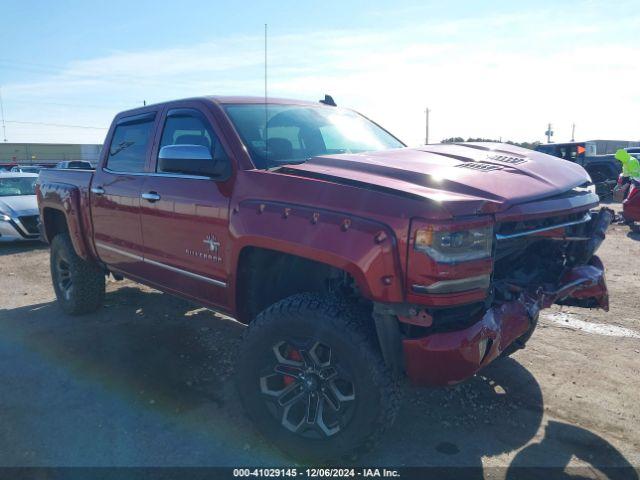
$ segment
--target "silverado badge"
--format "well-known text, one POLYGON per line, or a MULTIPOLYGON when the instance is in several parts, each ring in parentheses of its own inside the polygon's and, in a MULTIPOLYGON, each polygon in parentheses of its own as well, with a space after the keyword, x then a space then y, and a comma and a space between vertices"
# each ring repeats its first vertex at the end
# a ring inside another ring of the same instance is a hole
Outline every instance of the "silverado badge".
POLYGON ((222 262, 222 258, 219 254, 219 249, 221 245, 217 238, 212 234, 208 234, 202 242, 209 247, 206 252, 191 249, 187 248, 185 251, 187 255, 193 256, 207 260, 217 262, 217 263, 222 262))

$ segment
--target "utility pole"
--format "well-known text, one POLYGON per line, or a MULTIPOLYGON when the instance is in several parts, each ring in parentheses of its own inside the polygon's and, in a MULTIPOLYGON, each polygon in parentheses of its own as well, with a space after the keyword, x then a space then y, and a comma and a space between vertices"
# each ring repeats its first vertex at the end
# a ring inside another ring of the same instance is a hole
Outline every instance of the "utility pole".
POLYGON ((3 141, 7 143, 6 132, 6 128, 4 114, 3 100, 2 99, 1 88, 0 90, 0 113, 2 125, 3 133, 3 141))
POLYGON ((552 137, 554 133, 552 130, 552 126, 549 122, 547 132, 546 130, 545 134, 547 137, 547 143, 551 143, 551 137, 552 137))
POLYGON ((575 123, 572 124, 572 129, 571 142, 574 142, 575 140, 575 123))
POLYGON ((426 117, 425 118, 425 145, 430 143, 429 142, 429 119, 430 109, 426 107, 425 113, 426 117))

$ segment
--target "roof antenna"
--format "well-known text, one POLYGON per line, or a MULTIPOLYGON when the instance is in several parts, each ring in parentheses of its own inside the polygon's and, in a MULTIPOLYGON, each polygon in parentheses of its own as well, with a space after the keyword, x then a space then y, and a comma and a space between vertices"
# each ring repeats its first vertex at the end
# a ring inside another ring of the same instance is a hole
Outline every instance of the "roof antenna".
POLYGON ((337 105, 331 95, 325 94, 324 99, 319 100, 320 103, 330 106, 337 106, 337 105))
POLYGON ((267 30, 268 26, 266 22, 264 25, 264 100, 265 122, 265 160, 268 165, 268 113, 267 102, 268 98, 267 81, 267 30))

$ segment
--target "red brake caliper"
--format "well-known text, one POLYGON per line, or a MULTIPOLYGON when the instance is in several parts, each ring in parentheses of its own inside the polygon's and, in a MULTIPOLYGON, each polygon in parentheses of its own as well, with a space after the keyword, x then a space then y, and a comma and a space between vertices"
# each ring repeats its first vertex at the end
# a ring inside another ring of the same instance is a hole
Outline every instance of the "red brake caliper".
MULTIPOLYGON (((286 357, 290 360, 297 361, 302 361, 302 358, 300 354, 297 350, 290 350, 288 356, 286 357)), ((296 378, 289 376, 285 375, 283 379, 285 385, 288 386, 294 382, 296 378)))

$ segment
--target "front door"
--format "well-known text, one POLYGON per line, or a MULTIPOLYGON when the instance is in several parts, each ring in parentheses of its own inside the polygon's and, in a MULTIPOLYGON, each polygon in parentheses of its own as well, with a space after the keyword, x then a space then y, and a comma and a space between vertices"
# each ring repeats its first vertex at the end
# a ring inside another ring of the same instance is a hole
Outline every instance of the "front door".
POLYGON ((152 143, 156 112, 149 112, 144 114, 118 119, 105 153, 102 165, 97 169, 92 182, 90 196, 91 210, 96 250, 100 258, 114 269, 126 274, 137 276, 143 272, 143 245, 140 218, 140 196, 145 179, 144 172, 152 143))
POLYGON ((148 277, 162 287, 188 296, 207 304, 223 307, 228 307, 227 283, 228 279, 229 223, 229 210, 231 190, 229 176, 230 168, 229 159, 212 126, 213 122, 206 112, 193 108, 181 108, 167 111, 158 147, 154 151, 156 157, 162 147, 170 145, 203 145, 209 149, 214 161, 227 162, 229 166, 224 177, 215 179, 203 176, 163 172, 159 167, 147 177, 143 187, 141 211, 145 263, 148 277))

